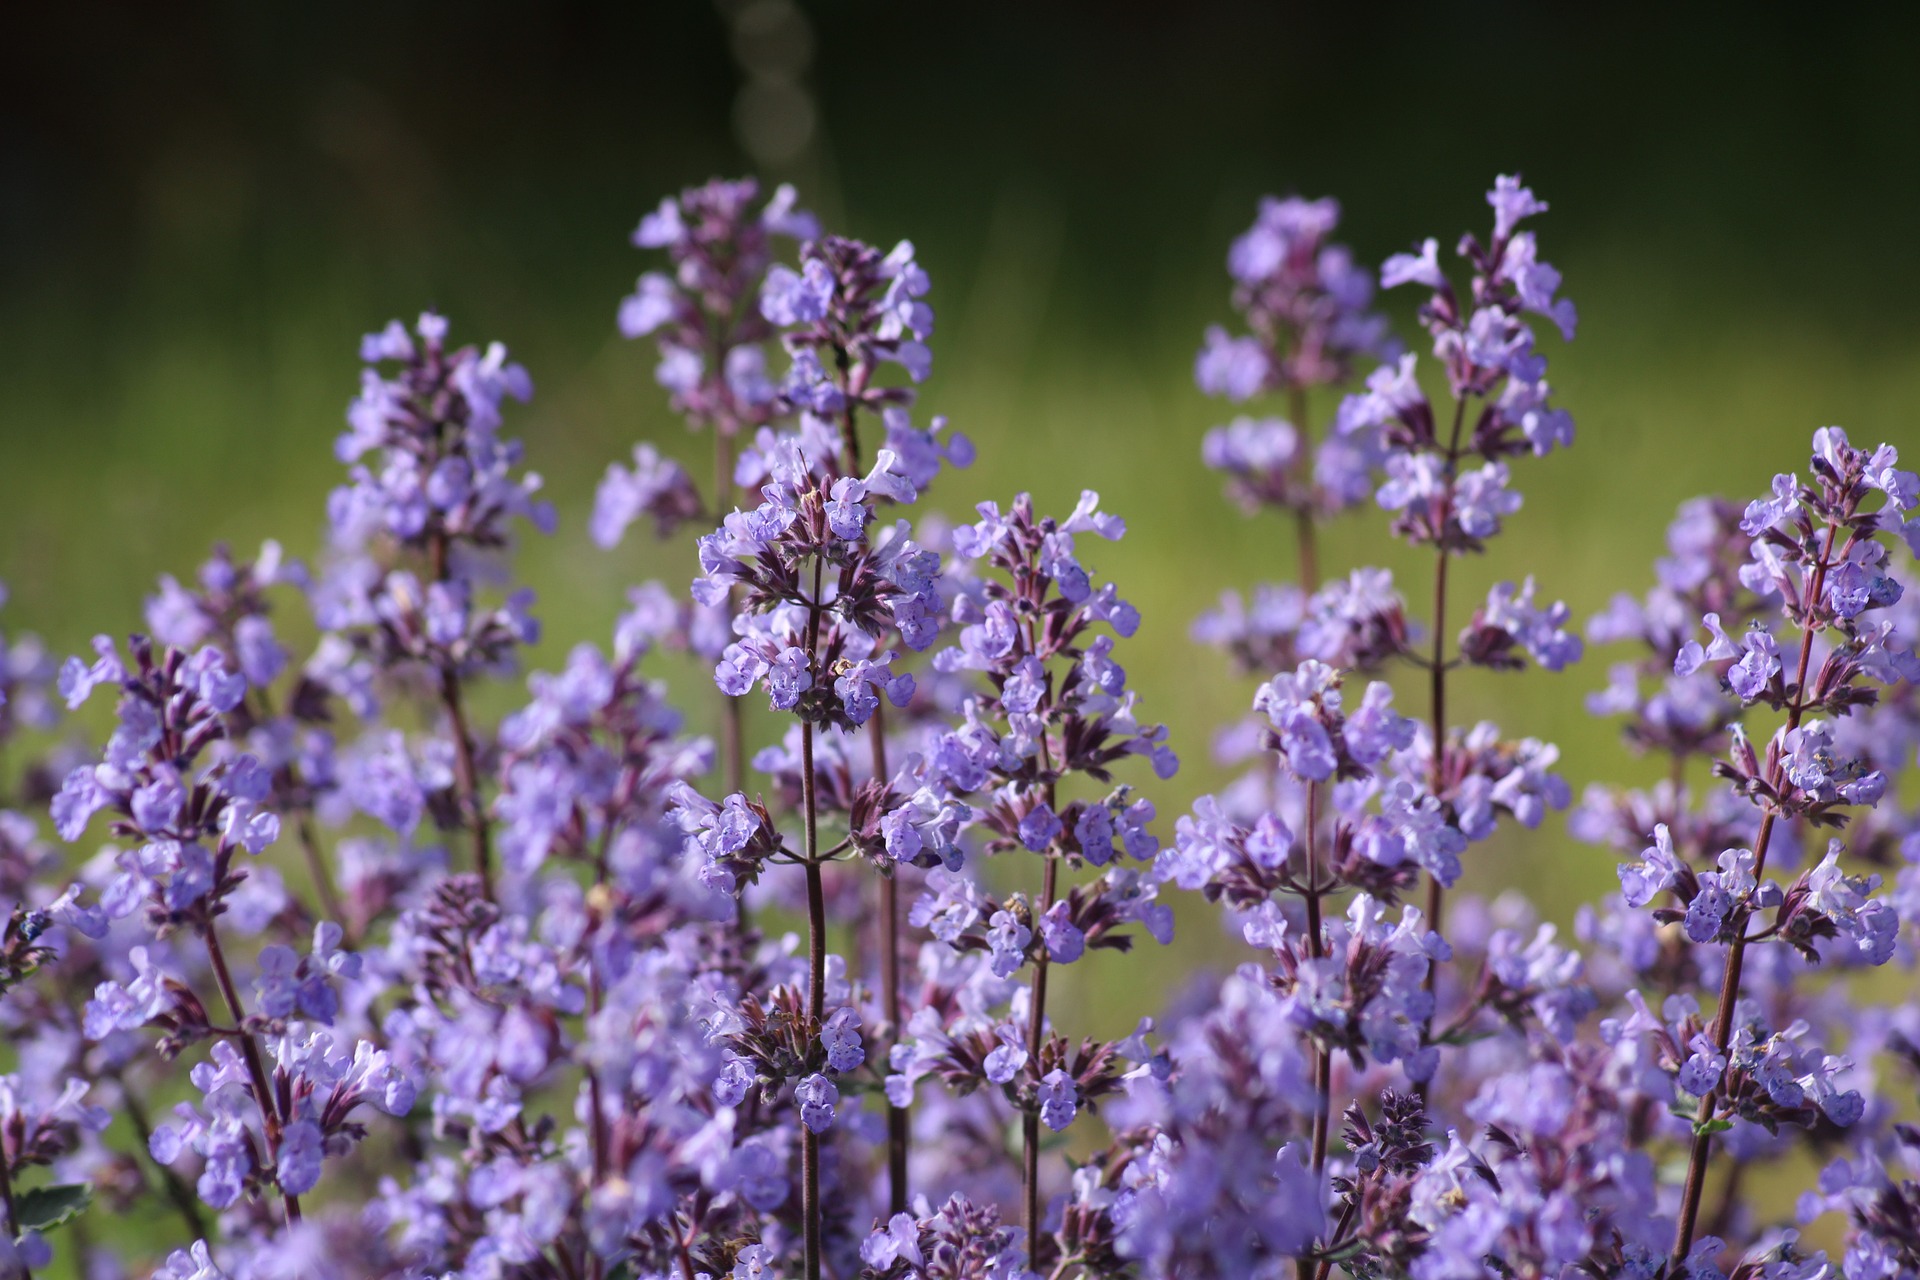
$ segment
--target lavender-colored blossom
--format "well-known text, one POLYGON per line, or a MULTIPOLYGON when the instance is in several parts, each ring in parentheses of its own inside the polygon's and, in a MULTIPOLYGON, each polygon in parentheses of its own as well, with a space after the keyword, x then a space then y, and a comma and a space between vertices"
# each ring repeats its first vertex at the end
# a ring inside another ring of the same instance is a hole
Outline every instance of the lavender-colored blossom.
POLYGON ((643 515, 652 517, 658 537, 669 537, 679 525, 697 516, 703 511, 700 499, 687 472, 677 462, 662 457, 650 444, 635 445, 632 468, 610 464, 597 492, 591 526, 592 538, 604 549, 618 544, 627 526, 643 515))
MULTIPOLYGON (((1629 1277, 1633 1280, 1892 1280, 1920 1272, 1920 1139, 1905 1122, 1920 1022, 1899 1000, 1920 957, 1920 665, 1919 478, 1833 426, 1755 502, 1703 498, 1681 507, 1647 591, 1616 596, 1581 636, 1521 564, 1461 618, 1443 589, 1429 627, 1408 578, 1363 568, 1318 580, 1331 518, 1371 494, 1439 563, 1485 548, 1519 508, 1518 471, 1574 438, 1546 380, 1546 349, 1578 319, 1530 226, 1547 205, 1505 176, 1489 192, 1491 237, 1416 241, 1377 281, 1418 290, 1432 355, 1398 355, 1326 201, 1269 201, 1228 255, 1240 328, 1211 331, 1195 370, 1206 390, 1266 402, 1208 436, 1203 452, 1240 505, 1285 514, 1299 579, 1229 595, 1194 628, 1260 683, 1216 745, 1245 774, 1177 816, 1164 848, 1147 782, 1177 768, 1164 727, 1142 723, 1142 616, 1103 575, 1127 526, 1089 490, 1063 519, 983 501, 958 524, 904 510, 973 450, 939 418, 914 420, 935 296, 918 253, 824 236, 787 190, 716 181, 665 201, 634 234, 659 259, 620 308, 621 331, 653 340, 674 410, 715 434, 722 477, 689 602, 639 587, 609 649, 577 644, 494 726, 468 683, 511 669, 538 629, 500 554, 545 509, 502 420, 531 385, 500 349, 454 349, 438 316, 367 335, 367 376, 338 449, 351 468, 315 575, 274 543, 161 580, 130 643, 101 638, 57 669, 31 638, 0 642, 0 726, 14 803, 44 805, 71 858, 26 813, 0 809, 0 1180, 29 1208, 84 1182, 107 1210, 140 1215, 161 1277, 616 1275, 753 1279, 821 1272, 870 1280, 1121 1280, 1124 1276, 1629 1277), (1652 784, 1590 787, 1569 828, 1617 853, 1619 891, 1579 907, 1569 936, 1513 891, 1487 899, 1461 888, 1469 848, 1497 837, 1525 859, 1574 800, 1556 746, 1457 715, 1468 667, 1568 669, 1588 644, 1618 646, 1591 709, 1621 720, 1652 784), (1085 1037, 1061 964, 1123 990, 1143 936, 1164 944, 1213 901, 1240 966, 1188 985, 1126 1037, 1085 1037), (729 698, 764 689, 784 724, 767 744, 690 738, 654 651, 693 652, 729 698), (279 607, 302 591, 323 634, 305 655, 279 607), (762 775, 701 794, 726 745, 762 775), (112 717, 36 735, 107 689, 112 717), (480 842, 469 875, 442 844, 452 831, 480 842), (1795 1209, 1729 1187, 1800 1188, 1795 1209), (1353 390, 1318 436, 1308 414, 1353 390), (1069 1160, 1044 1137, 1079 1123, 1069 1160), (149 1134, 128 1150, 113 1115, 149 1134)), ((707 511, 685 471, 646 444, 609 472, 589 531, 607 543, 643 513, 667 529, 707 511)), ((0 1239, 0 1268, 44 1270, 73 1228, 0 1239)), ((87 1227, 88 1267, 117 1275, 111 1235, 87 1227)))
POLYGON ((800 1108, 803 1123, 815 1133, 823 1132, 833 1125, 840 1092, 832 1081, 817 1073, 804 1078, 795 1088, 795 1099, 800 1108))
POLYGON ((1040 1087, 1041 1120, 1050 1129, 1056 1132, 1063 1130, 1071 1124, 1077 1112, 1077 1093, 1072 1079, 1065 1071, 1056 1069, 1043 1078, 1040 1087))
POLYGON ((864 1062, 866 1056, 860 1031, 858 1014, 853 1009, 840 1009, 830 1017, 820 1033, 820 1041, 827 1055, 828 1064, 833 1071, 840 1073, 853 1072, 864 1062))

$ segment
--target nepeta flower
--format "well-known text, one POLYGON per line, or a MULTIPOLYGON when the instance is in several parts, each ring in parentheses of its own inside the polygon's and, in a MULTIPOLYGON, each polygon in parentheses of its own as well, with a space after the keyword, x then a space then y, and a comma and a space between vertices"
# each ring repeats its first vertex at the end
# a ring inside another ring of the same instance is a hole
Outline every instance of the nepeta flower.
POLYGON ((1340 218, 1336 200, 1263 199, 1254 225, 1232 244, 1227 264, 1235 285, 1233 300, 1252 332, 1245 338, 1229 339, 1223 330, 1213 329, 1196 364, 1196 380, 1204 391, 1241 401, 1264 389, 1335 384, 1345 380, 1354 362, 1391 350, 1384 320, 1370 311, 1374 282, 1345 247, 1328 240, 1340 218))
POLYGON ((1289 771, 1305 781, 1324 782, 1337 775, 1357 777, 1381 762, 1390 752, 1407 747, 1413 740, 1415 724, 1391 710, 1392 690, 1380 682, 1369 684, 1360 706, 1350 715, 1344 711, 1340 677, 1333 668, 1309 659, 1293 673, 1281 673, 1256 693, 1253 708, 1267 716, 1273 727, 1272 741, 1289 771))
POLYGON ((145 1212, 155 1194, 178 1221, 165 1280, 312 1275, 1099 1280, 1152 1276, 1822 1280, 1916 1273, 1920 1143, 1901 1118, 1920 1020, 1863 975, 1920 961, 1920 828, 1909 783, 1920 746, 1920 586, 1900 548, 1920 552, 1920 479, 1831 427, 1752 504, 1705 498, 1680 508, 1649 592, 1615 597, 1584 638, 1628 647, 1589 704, 1659 759, 1640 788, 1589 787, 1572 833, 1620 852, 1619 891, 1579 909, 1570 939, 1518 896, 1458 893, 1467 848, 1503 832, 1523 858, 1573 796, 1554 744, 1448 714, 1456 670, 1570 666, 1584 642, 1522 568, 1449 628, 1448 570, 1519 510, 1512 460, 1570 444, 1572 421, 1551 402, 1534 316, 1571 338, 1576 316, 1526 224, 1546 206, 1514 178, 1498 179, 1490 239, 1461 241, 1472 282, 1454 282, 1435 239, 1385 263, 1381 284, 1423 288, 1432 362, 1394 351, 1325 202, 1269 201, 1228 259, 1247 332, 1210 331, 1195 374, 1207 391, 1291 401, 1213 431, 1202 450, 1240 504, 1290 514, 1300 579, 1228 596, 1194 628, 1262 682, 1218 749, 1247 772, 1179 817, 1163 849, 1154 805, 1119 774, 1176 771, 1165 728, 1138 720, 1140 614, 1099 571, 1126 525, 1089 491, 1063 520, 984 502, 964 524, 900 516, 971 444, 909 408, 930 367, 931 283, 914 253, 824 236, 787 191, 717 181, 665 201, 634 237, 668 258, 621 306, 623 332, 654 337, 674 407, 716 440, 712 501, 649 443, 607 473, 589 532, 607 544, 643 513, 670 527, 711 510, 690 603, 654 583, 634 591, 609 648, 575 645, 494 728, 471 717, 470 681, 509 670, 537 633, 529 599, 495 572, 520 523, 548 516, 500 419, 531 386, 499 348, 449 350, 438 318, 367 338, 368 374, 338 452, 354 469, 331 503, 332 551, 316 580, 271 541, 249 562, 218 549, 193 579, 162 578, 141 636, 52 666, 33 641, 0 642, 0 741, 109 686, 118 700, 104 743, 47 748, 6 792, 48 805, 59 836, 112 842, 70 874, 27 815, 0 809, 0 1189, 18 1221, 0 1235, 0 1271, 48 1266, 58 1234, 25 1227, 88 1184, 116 1211, 145 1212), (1171 942, 1178 889, 1219 902, 1245 962, 1117 1038, 1067 1036, 1061 965, 1105 988, 1140 935, 1171 942), (1412 618, 1392 575, 1364 567, 1320 580, 1319 529, 1368 492, 1436 556, 1432 618, 1412 618), (692 736, 646 659, 658 647, 699 654, 729 704, 758 689, 790 720, 756 753, 736 711, 715 746, 692 736), (1789 1182, 1812 1150, 1826 1163, 1796 1218, 1843 1214, 1837 1259, 1808 1250, 1747 1177, 1789 1182), (302 661, 275 613, 280 586, 305 590, 323 634, 302 661), (452 873, 434 832, 466 828, 478 874, 452 873), (1317 440, 1307 414, 1382 359, 1317 440), (1417 722, 1383 679, 1398 660, 1428 695, 1417 722), (283 844, 308 862, 315 902, 279 870, 283 844), (996 856, 1039 862, 1017 876, 979 871, 996 856), (1077 1127, 1068 1161, 1043 1137, 1077 1127), (148 1138, 128 1152, 109 1114, 148 1138), (723 795, 699 790, 719 755, 723 795))
POLYGON ((643 218, 632 238, 637 248, 665 251, 672 273, 645 272, 618 311, 619 330, 627 339, 654 335, 661 357, 655 376, 690 422, 729 437, 754 430, 774 417, 775 388, 765 369, 764 344, 772 332, 752 305, 773 262, 776 239, 807 241, 819 236, 817 220, 797 207, 793 188, 783 185, 762 205, 754 180, 715 180, 663 200, 657 211, 643 218))
POLYGON ((504 346, 446 348, 447 320, 430 313, 422 315, 412 335, 396 321, 362 341, 361 356, 367 364, 360 397, 348 411, 349 428, 335 445, 340 461, 353 465, 371 454, 378 468, 354 465, 348 486, 335 490, 328 503, 334 539, 340 549, 355 552, 377 533, 386 533, 411 546, 426 547, 435 537, 452 537, 481 547, 501 544, 511 519, 524 519, 544 531, 552 529, 552 508, 532 497, 542 485, 537 474, 513 475, 522 455, 519 443, 499 439, 504 401, 530 399, 533 384, 523 368, 509 361, 504 346), (377 366, 391 362, 401 366, 395 377, 383 377, 377 366))
POLYGON ((673 460, 662 457, 650 444, 635 445, 631 469, 611 463, 597 491, 591 529, 594 540, 605 549, 618 544, 627 526, 644 514, 652 517, 658 536, 669 537, 680 525, 701 515, 704 506, 685 469, 673 460))

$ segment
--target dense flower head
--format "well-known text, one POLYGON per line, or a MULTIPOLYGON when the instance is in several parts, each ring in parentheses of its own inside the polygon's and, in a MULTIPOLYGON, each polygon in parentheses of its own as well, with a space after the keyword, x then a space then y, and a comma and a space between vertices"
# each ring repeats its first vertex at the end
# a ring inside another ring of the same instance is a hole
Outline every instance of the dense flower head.
MULTIPOLYGON (((1622 592, 1586 626, 1589 642, 1606 645, 1635 644, 1639 656, 1610 667, 1608 687, 1589 696, 1588 708, 1596 714, 1626 716, 1622 734, 1638 750, 1659 750, 1680 757, 1717 754, 1728 727, 1742 716, 1742 701, 1728 698, 1718 678, 1720 659, 1709 660, 1697 629, 1706 617, 1714 620, 1704 627, 1712 647, 1718 647, 1722 636, 1762 620, 1766 603, 1743 583, 1741 571, 1748 561, 1751 538, 1740 529, 1741 511, 1736 504, 1720 499, 1699 499, 1684 503, 1666 533, 1669 553, 1656 564, 1658 582, 1639 599, 1622 592)), ((1765 643, 1757 639, 1742 681, 1765 668, 1765 643)), ((1733 657, 1729 635, 1726 656, 1733 657)))
POLYGON ((1473 273, 1469 289, 1459 292, 1439 264, 1437 241, 1428 238, 1417 253, 1395 255, 1381 270, 1385 288, 1413 284, 1432 291, 1419 316, 1433 338, 1433 356, 1444 370, 1455 405, 1450 415, 1437 412, 1417 379, 1417 357, 1409 352, 1370 375, 1366 389, 1343 402, 1336 425, 1341 434, 1384 453, 1386 480, 1375 495, 1383 508, 1401 512, 1395 529, 1415 541, 1475 550, 1521 505, 1504 459, 1522 453, 1543 455, 1573 442, 1571 415, 1551 405, 1545 358, 1535 348, 1535 335, 1524 314, 1545 315, 1571 340, 1576 322, 1572 303, 1557 296, 1561 276, 1539 257, 1533 232, 1517 230, 1517 222, 1547 208, 1513 178, 1501 177, 1488 198, 1496 213, 1494 235, 1485 244, 1469 234, 1458 248, 1473 273), (1482 465, 1471 469, 1463 464, 1477 455, 1482 465))
POLYGON ((1205 392, 1241 401, 1262 390, 1337 384, 1346 380, 1355 361, 1388 353, 1392 349, 1384 318, 1372 312, 1374 280, 1344 246, 1330 240, 1341 214, 1336 200, 1262 199, 1254 226, 1235 240, 1227 257, 1235 307, 1245 316, 1250 335, 1235 340, 1216 328, 1196 361, 1196 380, 1205 392))
POLYGON ((1362 364, 1397 353, 1384 318, 1370 311, 1375 283, 1344 246, 1329 241, 1340 214, 1336 201, 1263 200, 1255 226, 1235 241, 1228 259, 1235 308, 1242 313, 1249 333, 1233 337, 1221 326, 1210 326, 1193 370, 1201 391, 1239 403, 1265 393, 1288 392, 1291 419, 1241 417, 1208 433, 1202 451, 1206 465, 1226 474, 1228 495, 1250 512, 1266 507, 1292 512, 1300 520, 1322 517, 1365 501, 1381 457, 1373 439, 1329 432, 1316 441, 1305 422, 1309 389, 1347 384, 1362 364))
POLYGON ((1415 724, 1392 710, 1392 688, 1376 681, 1368 686, 1358 707, 1350 715, 1346 710, 1338 671, 1310 658, 1294 671, 1279 674, 1255 694, 1254 709, 1266 715, 1272 726, 1272 744, 1289 771, 1303 780, 1322 783, 1337 776, 1360 777, 1394 751, 1411 745, 1415 724))
POLYGON ((1534 606, 1535 583, 1530 576, 1517 590, 1512 583, 1496 584, 1460 639, 1460 651, 1467 660, 1480 665, 1510 669, 1522 666, 1521 652, 1546 670, 1558 671, 1579 660, 1585 651, 1581 638, 1568 629, 1570 610, 1561 601, 1543 609, 1534 606))
POLYGON ((682 714, 668 702, 665 687, 639 669, 650 646, 631 640, 632 614, 618 624, 613 661, 592 645, 577 645, 559 673, 536 673, 529 678, 530 703, 504 720, 500 730, 500 790, 493 809, 501 827, 501 853, 508 869, 525 875, 556 855, 602 863, 630 882, 685 897, 665 848, 670 824, 661 799, 684 781, 706 771, 711 762, 711 743, 682 736, 682 714))
MULTIPOLYGON (((10 639, 0 633, 0 743, 9 738, 20 728, 46 729, 56 721, 57 713, 49 694, 55 672, 55 665, 43 642, 33 634, 17 634, 10 639)), ((7 604, 7 588, 0 582, 0 606, 7 604)))
POLYGON ((791 359, 779 393, 789 405, 825 415, 850 415, 855 408, 876 412, 913 403, 912 388, 877 383, 883 365, 895 365, 917 384, 931 371, 931 351, 926 342, 934 328, 934 312, 925 300, 931 280, 916 260, 913 243, 902 240, 887 254, 853 239, 830 236, 804 244, 798 270, 778 265, 769 272, 759 300, 760 315, 779 329, 791 359))
POLYGON ((1382 460, 1369 439, 1332 435, 1309 449, 1296 425, 1284 420, 1240 418, 1210 431, 1203 441, 1202 461, 1226 477, 1226 492, 1249 514, 1268 507, 1309 515, 1327 515, 1363 502, 1372 491, 1372 476, 1382 460))
POLYGON ((808 242, 819 235, 818 221, 798 207, 794 188, 782 185, 763 203, 757 181, 717 179, 663 199, 657 209, 642 219, 632 238, 638 248, 666 252, 671 273, 649 271, 640 276, 634 293, 621 301, 617 327, 627 339, 654 335, 660 355, 656 378, 692 426, 704 426, 726 436, 748 433, 776 416, 775 387, 767 368, 765 347, 773 332, 753 304, 774 261, 778 240, 808 242))
MULTIPOLYGON (((1547 812, 1564 810, 1571 804, 1571 787, 1553 770, 1559 759, 1559 748, 1538 739, 1507 740, 1492 722, 1483 721, 1450 735, 1441 760, 1439 797, 1456 827, 1470 840, 1484 840, 1493 833, 1499 815, 1505 814, 1529 830, 1540 826, 1547 812)), ((1430 743, 1423 735, 1418 752, 1401 763, 1418 763, 1417 776, 1432 778, 1430 743)))
POLYGON ((1219 607, 1198 617, 1191 630, 1192 639, 1225 649, 1243 672, 1258 673, 1297 666, 1303 660, 1313 660, 1347 671, 1375 671, 1408 652, 1413 635, 1390 571, 1368 567, 1329 582, 1310 595, 1289 584, 1257 585, 1248 599, 1233 591, 1223 592, 1219 607))
POLYGON ((1113 765, 1130 755, 1145 755, 1160 778, 1171 777, 1179 762, 1165 743, 1165 728, 1139 726, 1125 669, 1114 659, 1116 637, 1124 640, 1136 632, 1139 614, 1108 583, 1098 587, 1080 559, 1079 538, 1087 534, 1114 541, 1126 531, 1122 518, 1100 511, 1098 495, 1088 490, 1066 521, 1036 516, 1029 496, 1020 495, 1006 514, 994 502, 979 505, 980 521, 953 530, 953 549, 962 562, 984 562, 992 576, 957 578, 951 611, 960 642, 934 655, 940 672, 982 672, 993 687, 993 697, 967 703, 965 728, 941 736, 929 754, 934 766, 956 792, 973 792, 999 781, 1007 791, 992 823, 1002 834, 1029 842, 1044 823, 1036 815, 1059 777, 1077 772, 1105 782, 1113 765))
POLYGON ((875 507, 882 498, 911 503, 918 491, 894 469, 898 457, 883 448, 865 478, 818 476, 798 449, 788 448, 756 509, 729 514, 721 529, 700 540, 703 576, 694 583, 695 599, 714 604, 738 587, 747 609, 734 618, 735 641, 726 648, 714 673, 721 691, 735 698, 764 683, 775 710, 801 709, 810 719, 852 726, 866 723, 882 695, 899 705, 912 695, 913 677, 891 671, 892 652, 876 647, 894 629, 911 649, 928 647, 938 627, 937 598, 933 585, 939 557, 915 545, 904 521, 876 526, 875 507))
POLYGON ((1869 749, 1853 754, 1852 724, 1882 701, 1882 689, 1899 689, 1920 677, 1920 664, 1893 611, 1905 590, 1879 534, 1899 526, 1915 484, 1890 448, 1855 450, 1837 427, 1814 433, 1813 482, 1803 487, 1790 475, 1777 476, 1770 497, 1751 502, 1735 527, 1730 505, 1685 511, 1672 536, 1677 556, 1663 564, 1664 584, 1641 605, 1622 598, 1592 628, 1599 639, 1640 638, 1657 655, 1671 653, 1670 674, 1654 669, 1666 687, 1650 699, 1639 695, 1639 670, 1622 670, 1595 708, 1635 712, 1637 739, 1684 755, 1715 746, 1723 729, 1732 735, 1727 759, 1716 766, 1740 794, 1766 808, 1828 822, 1847 806, 1876 806, 1887 792, 1887 777, 1869 749), (1786 722, 1770 730, 1764 751, 1753 745, 1745 723, 1757 706, 1786 713, 1786 722), (1878 513, 1862 509, 1875 491, 1883 495, 1878 513), (1861 583, 1857 595, 1831 588, 1835 583, 1861 583))
POLYGON ((1299 1137, 1313 1106, 1310 1065, 1285 1014, 1286 1002, 1255 975, 1244 971, 1229 977, 1199 1015, 1185 1021, 1169 1046, 1165 1066, 1135 1074, 1125 1107, 1116 1109, 1116 1120, 1135 1136, 1130 1155, 1136 1169, 1109 1207, 1117 1254, 1166 1275, 1196 1267, 1206 1274, 1277 1276, 1292 1273, 1291 1260, 1305 1254, 1325 1229, 1325 1187, 1308 1165, 1299 1137))
POLYGON ((669 537, 679 526, 702 515, 702 501, 685 469, 676 461, 663 457, 653 446, 644 443, 634 446, 632 467, 611 463, 598 489, 590 531, 596 543, 605 549, 617 545, 628 526, 643 515, 651 517, 658 537, 669 537))
POLYGON ((336 443, 336 456, 351 467, 349 484, 333 491, 328 507, 336 547, 356 552, 377 534, 386 534, 411 547, 426 548, 439 538, 482 548, 504 545, 513 520, 525 520, 543 531, 552 530, 553 508, 534 496, 542 486, 538 474, 520 471, 522 446, 499 435, 506 401, 531 399, 533 387, 525 368, 510 361, 505 346, 447 348, 448 321, 426 312, 411 333, 397 321, 363 340, 361 354, 366 364, 360 396, 348 410, 348 429, 336 443), (380 371, 388 363, 399 367, 390 377, 380 371))
POLYGON ((68 774, 52 806, 57 829, 67 841, 79 840, 93 815, 104 809, 115 813, 114 832, 141 843, 115 860, 120 870, 101 902, 110 916, 124 916, 147 905, 165 918, 213 908, 239 885, 232 863, 236 854, 258 855, 279 837, 279 818, 264 806, 272 784, 269 773, 251 754, 218 754, 227 736, 226 714, 238 706, 247 689, 244 677, 227 669, 227 656, 209 645, 192 654, 173 648, 158 651, 147 637, 135 635, 129 643, 131 663, 123 662, 110 639, 96 638, 94 663, 71 657, 61 670, 60 685, 71 706, 79 706, 99 684, 118 687, 117 727, 100 762, 80 766, 68 774), (195 770, 203 755, 213 756, 204 768, 195 770))
POLYGON ((162 576, 158 593, 147 600, 145 612, 149 632, 159 643, 190 649, 212 641, 234 655, 250 686, 270 686, 286 667, 289 655, 276 638, 266 592, 278 584, 308 587, 310 579, 303 565, 286 558, 278 542, 267 540, 251 562, 237 562, 228 548, 221 544, 200 568, 194 587, 186 587, 170 575, 162 576))
POLYGON ((107 1110, 88 1097, 94 1086, 80 1076, 44 1075, 35 1071, 0 1074, 0 1124, 8 1134, 0 1153, 11 1171, 54 1164, 77 1150, 89 1135, 105 1130, 112 1118, 107 1110))
POLYGON ((174 1107, 175 1122, 156 1127, 147 1146, 157 1163, 169 1166, 190 1150, 204 1161, 195 1190, 214 1209, 230 1207, 245 1192, 266 1180, 292 1195, 304 1195, 318 1184, 329 1144, 337 1155, 365 1134, 364 1126, 346 1119, 362 1103, 393 1116, 404 1116, 414 1103, 414 1083, 393 1067, 387 1054, 362 1040, 347 1057, 321 1033, 292 1032, 275 1043, 274 1087, 292 1103, 275 1123, 278 1133, 262 1141, 253 1131, 261 1113, 249 1096, 252 1086, 245 1066, 230 1044, 215 1044, 210 1061, 194 1069, 193 1082, 203 1096, 199 1103, 183 1102, 174 1107), (276 1150, 271 1167, 260 1162, 261 1149, 276 1150))
POLYGON ((863 1280, 1016 1280, 1029 1273, 1014 1230, 1002 1225, 998 1209, 991 1205, 979 1206, 955 1194, 935 1212, 923 1206, 920 1216, 897 1214, 869 1235, 860 1247, 863 1280))
POLYGON ((1272 951, 1277 962, 1273 986, 1288 998, 1286 1018, 1307 1033, 1357 1058, 1368 1055, 1381 1062, 1401 1062, 1411 1080, 1429 1079, 1438 1061, 1438 1050, 1424 1043, 1423 1028, 1431 1017, 1433 995, 1422 988, 1429 962, 1452 957, 1446 942, 1428 928, 1419 910, 1405 906, 1397 923, 1388 925, 1384 905, 1363 893, 1353 897, 1345 921, 1328 924, 1323 957, 1304 939, 1290 937, 1270 904, 1247 925, 1248 937, 1272 951))

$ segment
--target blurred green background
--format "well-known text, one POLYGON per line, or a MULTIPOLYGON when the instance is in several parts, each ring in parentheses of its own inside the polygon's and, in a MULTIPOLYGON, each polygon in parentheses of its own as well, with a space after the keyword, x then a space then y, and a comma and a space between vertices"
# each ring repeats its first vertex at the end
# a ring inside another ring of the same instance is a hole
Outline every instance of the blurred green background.
MULTIPOLYGON (((934 281, 936 367, 921 401, 976 439, 981 461, 937 494, 950 511, 1026 488, 1056 510, 1094 486, 1133 532, 1097 558, 1148 619, 1125 659, 1152 715, 1168 718, 1189 768, 1159 795, 1165 822, 1219 779, 1206 738, 1252 688, 1186 641, 1188 621, 1222 590, 1290 572, 1289 536, 1228 506, 1196 457, 1202 433, 1229 413, 1192 390, 1189 367, 1204 324, 1229 319, 1223 254, 1263 193, 1337 194, 1346 204, 1343 237, 1372 263, 1422 237, 1485 228, 1490 178, 1517 169, 1554 205, 1539 234, 1583 312, 1579 342, 1553 351, 1553 380, 1581 428, 1575 451, 1515 465, 1528 506, 1460 583, 1463 603, 1495 579, 1533 572, 1584 619, 1616 589, 1642 590, 1674 504, 1698 491, 1759 492, 1773 471, 1803 465, 1808 432, 1824 423, 1920 447, 1920 253, 1910 212, 1920 186, 1912 20, 1824 26, 1649 15, 1596 22, 1522 3, 1410 6, 805 3, 464 3, 15 5, 0 30, 0 576, 14 592, 0 625, 40 630, 63 653, 97 630, 130 630, 157 573, 188 574, 214 540, 316 549, 360 333, 432 305, 451 315, 457 339, 503 339, 535 375, 537 400, 510 420, 563 513, 559 535, 524 548, 523 576, 541 590, 548 665, 580 638, 602 639, 629 582, 689 577, 689 543, 599 553, 584 528, 602 468, 645 437, 705 468, 705 441, 685 436, 652 381, 652 350, 616 336, 616 303, 651 260, 626 241, 640 213, 683 184, 751 171, 794 181, 831 224, 885 245, 910 236, 934 281)), ((1610 658, 1600 653, 1564 677, 1464 675, 1457 708, 1563 743, 1571 782, 1644 773, 1581 708, 1610 658)), ((1542 890, 1554 915, 1613 883, 1612 857, 1571 843, 1559 821, 1481 861, 1474 878, 1542 890)), ((1424 600, 1429 563, 1397 554, 1378 512, 1364 512, 1328 538, 1330 566, 1384 561, 1424 600)), ((704 674, 679 668, 695 715, 711 712, 704 674)))

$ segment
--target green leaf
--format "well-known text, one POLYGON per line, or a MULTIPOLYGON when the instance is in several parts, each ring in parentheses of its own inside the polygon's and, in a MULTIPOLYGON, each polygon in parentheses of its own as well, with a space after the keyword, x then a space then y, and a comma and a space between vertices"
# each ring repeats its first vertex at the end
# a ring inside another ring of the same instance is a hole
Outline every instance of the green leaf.
POLYGON ((1333 1263, 1343 1263, 1362 1253, 1366 1242, 1356 1237, 1318 1254, 1319 1259, 1333 1263))
POLYGON ((15 1197, 17 1222, 15 1229, 23 1233, 30 1230, 46 1231, 64 1224, 76 1217, 88 1207, 92 1199, 91 1185, 82 1183, 45 1186, 26 1191, 15 1197))
POLYGON ((1702 1122, 1696 1122, 1693 1127, 1694 1136, 1699 1136, 1722 1132, 1732 1128, 1732 1120, 1723 1118, 1715 1118, 1702 1122))

